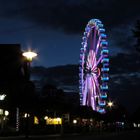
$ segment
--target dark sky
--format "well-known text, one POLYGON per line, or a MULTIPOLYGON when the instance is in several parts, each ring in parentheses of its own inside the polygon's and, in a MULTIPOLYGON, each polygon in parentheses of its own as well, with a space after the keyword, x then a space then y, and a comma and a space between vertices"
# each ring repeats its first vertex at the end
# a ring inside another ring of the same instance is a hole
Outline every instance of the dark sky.
MULTIPOLYGON (((7 43, 20 43, 23 51, 25 51, 30 48, 38 53, 37 59, 33 61, 32 65, 51 67, 51 66, 71 64, 78 64, 82 37, 85 27, 89 20, 93 18, 97 18, 101 20, 105 26, 106 32, 108 36, 110 55, 115 55, 120 52, 131 53, 135 51, 134 47, 135 41, 132 34, 132 29, 133 29, 137 19, 140 19, 140 0, 0 0, 0 44, 7 43)), ((122 73, 118 73, 118 78, 112 80, 112 90, 116 90, 112 92, 117 99, 117 97, 123 101, 125 98, 125 103, 132 108, 134 106, 138 106, 140 102, 136 102, 140 97, 137 89, 139 89, 138 81, 139 77, 139 73, 136 69, 135 73, 130 71, 122 73), (119 93, 117 89, 121 89, 119 93), (129 89, 134 89, 134 93, 132 90, 129 89), (121 80, 121 74, 123 78, 121 80)), ((121 69, 128 70, 131 66, 128 68, 127 66, 129 62, 125 65, 123 64, 120 66, 126 66, 126 69, 122 67, 121 69)), ((121 65, 119 63, 116 69, 121 65)))
POLYGON ((93 18, 98 18, 102 21, 105 26, 109 44, 110 55, 118 54, 116 53, 121 52, 132 52, 133 48, 132 46, 134 42, 132 35, 131 30, 135 24, 137 19, 140 19, 140 0, 0 0, 0 43, 20 43, 23 50, 30 48, 38 53, 38 58, 33 61, 33 65, 42 65, 48 67, 59 65, 72 64, 77 64, 79 61, 79 56, 83 32, 86 25, 89 20, 93 18))

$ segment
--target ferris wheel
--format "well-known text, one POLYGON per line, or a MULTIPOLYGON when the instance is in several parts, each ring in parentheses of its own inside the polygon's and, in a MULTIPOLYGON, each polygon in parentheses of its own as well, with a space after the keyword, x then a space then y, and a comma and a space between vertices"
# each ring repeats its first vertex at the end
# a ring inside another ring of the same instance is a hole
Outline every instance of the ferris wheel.
POLYGON ((88 23, 85 29, 85 31, 82 40, 82 46, 80 50, 80 56, 79 75, 79 84, 80 100, 80 104, 84 106, 91 106, 93 110, 94 110, 101 113, 105 113, 106 99, 107 99, 108 85, 109 75, 108 77, 109 67, 109 61, 108 54, 109 52, 108 47, 108 43, 106 40, 107 37, 105 33, 105 30, 102 23, 99 19, 91 19, 88 23))

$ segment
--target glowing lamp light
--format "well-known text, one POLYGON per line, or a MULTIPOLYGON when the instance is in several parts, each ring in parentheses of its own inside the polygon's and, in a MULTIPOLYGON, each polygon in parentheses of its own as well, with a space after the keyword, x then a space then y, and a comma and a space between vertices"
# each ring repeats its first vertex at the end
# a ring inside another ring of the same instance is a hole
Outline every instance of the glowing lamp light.
POLYGON ((113 106, 113 102, 111 101, 109 101, 108 104, 109 107, 112 107, 113 106))
POLYGON ((3 95, 0 95, 0 99, 1 101, 5 99, 6 95, 5 94, 1 94, 3 95))
POLYGON ((24 114, 24 118, 30 117, 30 114, 26 113, 24 114))
POLYGON ((73 124, 76 124, 77 122, 78 121, 74 119, 73 122, 73 124))
POLYGON ((30 51, 26 52, 25 51, 22 55, 27 58, 28 61, 32 61, 33 58, 37 56, 37 53, 30 51))
POLYGON ((39 118, 38 120, 37 116, 34 116, 34 124, 39 124, 39 118))
MULTIPOLYGON (((51 118, 46 116, 46 124, 49 125, 58 125, 62 124, 62 118, 51 118)), ((45 119, 45 118, 44 117, 44 119, 45 119)))
POLYGON ((47 120, 48 118, 48 116, 46 116, 45 115, 44 120, 47 120))
POLYGON ((9 115, 9 111, 5 110, 4 114, 6 115, 4 116, 8 116, 9 115))
POLYGON ((25 112, 24 117, 27 118, 27 113, 26 114, 25 112))

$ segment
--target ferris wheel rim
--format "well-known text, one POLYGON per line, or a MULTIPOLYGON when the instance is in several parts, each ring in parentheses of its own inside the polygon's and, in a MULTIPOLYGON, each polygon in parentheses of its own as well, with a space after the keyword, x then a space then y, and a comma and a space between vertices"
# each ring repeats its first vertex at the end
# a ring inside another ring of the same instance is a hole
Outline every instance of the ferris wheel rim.
MULTIPOLYGON (((100 35, 100 30, 105 31, 102 28, 100 29, 97 24, 97 21, 101 26, 103 25, 100 20, 96 19, 93 19, 89 21, 86 27, 84 34, 82 45, 81 54, 80 52, 81 60, 82 60, 80 64, 80 87, 81 85, 80 90, 83 94, 85 88, 84 79, 87 75, 85 75, 84 68, 85 62, 87 62, 86 60, 89 59, 88 61, 88 66, 91 68, 92 67, 91 71, 93 71, 93 70, 98 68, 98 64, 103 63, 105 62, 102 62, 103 58, 102 54, 98 55, 100 56, 95 64, 97 64, 93 66, 93 61, 96 61, 96 57, 99 52, 99 47, 103 44, 100 42, 104 41, 102 39, 102 37, 106 37, 106 35, 102 33, 102 35, 100 35), (88 41, 89 37, 94 38, 94 41, 93 39, 88 54, 88 56, 85 56, 86 52, 87 54, 87 49, 88 41), (94 28, 94 36, 92 35, 91 37, 91 33, 94 28), (97 39, 96 35, 98 35, 98 39, 95 43, 96 38, 97 39), (90 58, 90 57, 93 57, 91 61, 90 58), (92 26, 91 27, 91 28, 88 27, 92 26), (93 50, 94 48, 94 52, 93 50), (90 63, 91 63, 92 63, 91 65, 90 63), (90 55, 92 56, 89 56, 90 55)), ((96 87, 96 89, 99 91, 98 95, 99 94, 98 96, 100 96, 100 88, 101 89, 99 85, 97 78, 96 81, 92 82, 92 85, 94 82, 95 85, 93 86, 95 87, 96 84, 97 89, 96 87)), ((92 77, 93 79, 91 80, 96 80, 92 77)), ((82 96, 84 95, 82 95, 81 98, 83 98, 82 96)), ((104 44, 106 44, 105 41, 104 44)), ((99 74, 100 76, 102 75, 100 74, 99 74)), ((83 102, 85 102, 84 100, 83 102)), ((87 68, 88 70, 88 67, 87 68)))

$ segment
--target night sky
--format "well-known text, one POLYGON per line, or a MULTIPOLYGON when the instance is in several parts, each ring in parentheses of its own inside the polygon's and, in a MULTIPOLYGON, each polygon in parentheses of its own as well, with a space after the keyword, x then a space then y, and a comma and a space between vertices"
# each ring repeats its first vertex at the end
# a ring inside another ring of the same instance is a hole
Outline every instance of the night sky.
POLYGON ((33 65, 50 67, 52 66, 70 64, 79 64, 79 56, 83 32, 86 25, 89 20, 93 18, 97 18, 101 20, 105 26, 106 32, 108 36, 110 55, 114 55, 120 52, 124 52, 128 53, 134 51, 133 45, 135 41, 132 36, 132 30, 135 24, 137 19, 140 19, 140 1, 138 0, 0 0, 0 43, 20 43, 22 50, 26 50, 30 48, 38 53, 38 58, 33 61, 33 65))
POLYGON ((132 29, 134 29, 137 20, 140 19, 140 0, 0 0, 0 44, 15 43, 20 43, 23 51, 29 50, 29 48, 38 53, 38 57, 32 62, 32 66, 43 66, 48 67, 71 64, 79 64, 79 59, 80 49, 84 30, 89 20, 93 18, 97 18, 101 20, 105 27, 108 38, 109 46, 110 56, 116 56, 115 60, 112 67, 115 68, 111 71, 110 78, 111 76, 110 88, 111 90, 109 94, 113 96, 114 100, 117 99, 130 109, 134 110, 140 106, 139 101, 140 97, 139 92, 139 78, 140 76, 138 63, 135 60, 134 54, 135 50, 134 45, 136 41, 132 33, 132 29), (121 58, 116 55, 120 52, 130 54, 133 59, 129 61, 129 57, 121 62, 121 58), (134 65, 135 69, 130 70, 134 65))

